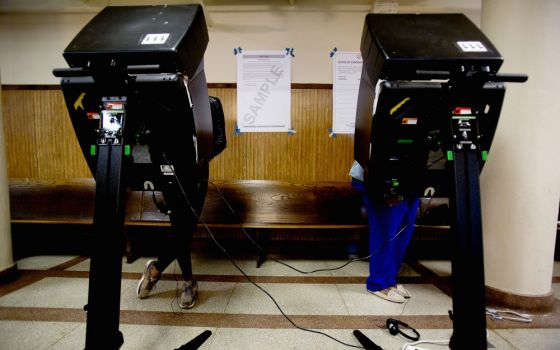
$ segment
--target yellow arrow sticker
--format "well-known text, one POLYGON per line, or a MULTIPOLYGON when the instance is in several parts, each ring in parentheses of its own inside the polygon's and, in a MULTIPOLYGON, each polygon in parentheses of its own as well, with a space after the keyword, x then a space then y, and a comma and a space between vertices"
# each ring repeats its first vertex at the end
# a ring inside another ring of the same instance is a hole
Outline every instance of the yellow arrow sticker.
POLYGON ((80 109, 84 110, 83 103, 82 105, 83 99, 86 95, 86 94, 84 91, 76 100, 73 105, 75 110, 78 110, 78 108, 82 108, 80 109))
POLYGON ((392 115, 403 105, 408 101, 410 100, 410 97, 407 97, 393 107, 390 111, 390 115, 392 115))

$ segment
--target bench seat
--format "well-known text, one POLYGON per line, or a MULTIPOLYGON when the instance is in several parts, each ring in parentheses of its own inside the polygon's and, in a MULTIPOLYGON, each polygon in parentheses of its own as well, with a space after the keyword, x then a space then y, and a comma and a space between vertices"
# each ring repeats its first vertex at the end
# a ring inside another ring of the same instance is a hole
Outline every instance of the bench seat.
MULTIPOLYGON (((262 231, 270 229, 287 230, 302 230, 313 229, 337 232, 367 232, 367 218, 361 213, 361 200, 358 193, 352 188, 350 182, 319 182, 304 184, 295 184, 286 182, 265 180, 236 180, 210 182, 201 220, 211 228, 238 229, 240 224, 258 234, 262 243, 266 245, 266 235, 261 235, 262 231), (235 213, 233 215, 221 195, 229 202, 235 213)), ((95 183, 93 179, 71 179, 62 181, 12 178, 9 182, 11 217, 12 225, 92 225, 93 221, 95 183)), ((125 212, 125 229, 149 227, 167 227, 171 225, 168 216, 159 212, 153 201, 151 192, 128 191, 125 212)), ((431 240, 441 240, 449 230, 449 225, 417 225, 415 238, 431 240)), ((127 250, 129 261, 134 259, 131 237, 127 233, 127 250)), ((161 201, 161 193, 155 192, 156 198, 161 201)))
MULTIPOLYGON (((234 227, 241 223, 248 228, 269 228, 288 229, 292 228, 349 229, 367 228, 367 221, 360 213, 360 203, 358 195, 354 192, 349 183, 335 182, 325 182, 309 184, 293 184, 279 181, 251 180, 217 181, 216 185, 235 211, 236 217, 232 214, 216 188, 210 184, 201 219, 211 227, 234 227)), ((23 179, 11 179, 9 185, 10 193, 11 223, 62 224, 92 224, 95 189, 94 179, 75 179, 63 181, 42 181, 23 179)), ((159 212, 153 202, 151 192, 129 191, 125 211, 125 226, 169 226, 168 216, 159 212)), ((156 191, 156 197, 161 200, 161 195, 156 191)))

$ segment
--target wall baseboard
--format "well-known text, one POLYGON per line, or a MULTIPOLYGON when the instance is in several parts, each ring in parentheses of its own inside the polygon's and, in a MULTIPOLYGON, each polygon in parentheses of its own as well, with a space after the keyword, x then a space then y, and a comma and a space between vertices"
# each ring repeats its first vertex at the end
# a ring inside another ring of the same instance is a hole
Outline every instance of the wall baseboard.
POLYGON ((0 285, 14 280, 18 275, 17 263, 14 263, 14 264, 0 271, 0 285))
POLYGON ((548 294, 537 296, 531 296, 519 295, 503 291, 490 287, 486 286, 486 299, 487 305, 517 310, 522 310, 531 313, 547 313, 553 310, 555 302, 555 298, 552 289, 548 294))

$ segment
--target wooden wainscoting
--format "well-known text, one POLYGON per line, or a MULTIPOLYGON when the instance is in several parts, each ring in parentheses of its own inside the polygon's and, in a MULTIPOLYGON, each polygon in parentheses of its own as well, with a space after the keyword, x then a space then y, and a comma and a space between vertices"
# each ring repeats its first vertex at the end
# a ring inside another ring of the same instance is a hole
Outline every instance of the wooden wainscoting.
MULTIPOLYGON (((211 163, 211 178, 217 180, 235 180, 250 179, 277 180, 298 183, 305 183, 317 181, 349 181, 348 172, 353 160, 353 135, 338 135, 334 138, 329 137, 328 131, 332 123, 332 89, 331 85, 297 84, 292 87, 292 127, 297 132, 293 136, 283 133, 246 133, 235 135, 236 117, 236 89, 234 84, 210 84, 209 94, 222 100, 226 121, 228 148, 211 163)), ((5 133, 9 178, 63 179, 91 177, 73 131, 60 87, 50 86, 3 86, 2 100, 4 111, 5 133)))
POLYGON ((61 89, 27 89, 21 87, 17 89, 4 89, 2 96, 4 114, 6 151, 8 164, 8 177, 15 178, 57 179, 79 177, 91 177, 89 170, 79 148, 66 108, 62 94, 61 89))

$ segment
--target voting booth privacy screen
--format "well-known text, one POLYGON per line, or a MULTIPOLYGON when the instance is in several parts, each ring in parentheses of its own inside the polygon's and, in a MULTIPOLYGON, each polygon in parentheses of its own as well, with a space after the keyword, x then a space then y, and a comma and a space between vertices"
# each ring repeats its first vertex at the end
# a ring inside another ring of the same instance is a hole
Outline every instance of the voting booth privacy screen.
POLYGON ((430 187, 436 196, 448 196, 448 183, 444 177, 444 168, 449 152, 453 151, 452 115, 473 116, 468 134, 477 134, 477 140, 465 140, 465 147, 477 147, 482 158, 487 156, 500 112, 505 89, 502 83, 493 79, 503 61, 498 51, 479 29, 462 14, 417 14, 405 15, 371 14, 366 17, 361 44, 363 67, 358 100, 355 136, 355 158, 365 170, 365 181, 370 192, 378 195, 389 194, 409 196, 423 196, 430 187))
MULTIPOLYGON (((450 113, 454 112, 444 83, 433 82, 406 82, 386 81, 379 85, 380 90, 375 116, 371 122, 371 145, 370 158, 367 163, 370 170, 370 191, 379 195, 388 194, 396 194, 415 197, 432 195, 449 196, 449 184, 446 178, 445 162, 449 159, 445 145, 451 145, 453 134, 450 113)), ((482 151, 489 151, 500 112, 505 89, 502 83, 486 83, 482 89, 481 98, 474 107, 455 107, 457 113, 472 113, 476 111, 478 118, 469 122, 471 130, 477 128, 480 132, 478 142, 482 151)))
POLYGON ((203 58, 208 42, 208 34, 201 6, 187 5, 183 6, 151 6, 107 7, 89 22, 71 42, 65 50, 63 56, 71 68, 57 71, 62 76, 61 84, 70 116, 81 147, 91 171, 95 176, 96 158, 95 146, 99 138, 99 129, 115 127, 115 132, 124 132, 123 138, 130 146, 132 169, 129 174, 129 187, 143 189, 144 180, 153 181, 164 162, 152 163, 152 158, 158 159, 163 151, 171 154, 183 152, 183 159, 210 160, 226 147, 224 116, 220 100, 208 96, 203 63, 203 58), (118 109, 126 113, 126 127, 110 122, 118 120, 118 109), (102 101, 107 96, 118 97, 112 101, 102 101))
POLYGON ((208 34, 201 5, 106 7, 87 24, 65 49, 63 56, 71 67, 53 70, 54 75, 61 78, 61 86, 73 126, 82 150, 96 182, 96 190, 93 223, 95 233, 92 242, 87 310, 86 349, 117 349, 125 342, 119 328, 120 295, 124 228, 124 212, 127 188, 162 192, 165 202, 161 211, 169 216, 173 229, 185 235, 191 235, 195 228, 206 196, 209 161, 223 150, 226 145, 223 111, 219 100, 208 96, 203 57, 208 41, 208 34))
POLYGON ((453 334, 449 343, 452 349, 486 349, 485 293, 479 173, 487 158, 499 117, 505 90, 503 82, 525 82, 528 76, 518 74, 508 75, 497 73, 503 61, 498 51, 479 29, 462 14, 371 14, 366 16, 361 45, 363 64, 356 115, 355 158, 364 169, 364 180, 369 193, 379 199, 387 196, 410 197, 441 195, 449 197, 451 212, 451 235, 453 298, 453 309, 450 315, 453 322, 453 334))

